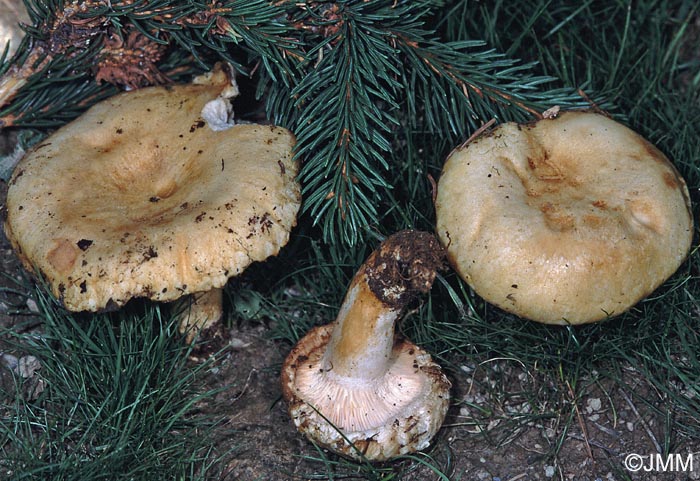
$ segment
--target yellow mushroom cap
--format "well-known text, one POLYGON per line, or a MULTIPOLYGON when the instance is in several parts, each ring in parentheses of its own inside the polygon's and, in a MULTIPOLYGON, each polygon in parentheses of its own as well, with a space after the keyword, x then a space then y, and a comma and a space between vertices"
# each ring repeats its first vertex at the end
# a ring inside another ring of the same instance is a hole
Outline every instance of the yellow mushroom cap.
POLYGON ((215 132, 202 117, 204 107, 225 97, 232 84, 221 70, 189 84, 169 87, 154 87, 123 93, 95 105, 79 118, 58 130, 20 160, 9 183, 5 231, 26 267, 41 274, 69 310, 92 311, 124 305, 130 298, 141 297, 164 301, 222 286, 252 263, 276 254, 287 241, 300 205, 300 190, 296 178, 298 167, 293 158, 294 136, 284 128, 264 125, 243 124, 215 132))
POLYGON ((668 159, 655 147, 632 130, 602 115, 586 112, 565 112, 555 118, 522 125, 506 123, 453 152, 444 164, 436 199, 436 230, 454 268, 481 297, 505 310, 525 318, 550 324, 577 324, 591 322, 620 314, 648 295, 676 271, 688 254, 692 242, 693 222, 686 183, 668 159))

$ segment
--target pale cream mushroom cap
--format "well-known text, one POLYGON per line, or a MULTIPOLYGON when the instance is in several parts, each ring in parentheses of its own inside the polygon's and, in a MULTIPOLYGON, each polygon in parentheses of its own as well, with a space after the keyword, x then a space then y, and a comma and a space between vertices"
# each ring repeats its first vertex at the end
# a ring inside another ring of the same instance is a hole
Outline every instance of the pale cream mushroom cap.
POLYGON ((693 223, 686 183, 668 159, 655 147, 632 130, 600 114, 584 112, 563 112, 559 117, 522 125, 507 123, 452 152, 445 164, 439 181, 436 202, 436 231, 447 251, 450 262, 470 286, 485 300, 521 317, 550 324, 577 324, 591 322, 621 314, 653 291, 677 270, 689 252, 693 233, 693 223))
POLYGON ((6 232, 26 267, 39 273, 70 311, 93 311, 120 306, 136 296, 167 302, 186 294, 219 288, 253 262, 275 255, 289 238, 300 204, 300 190, 295 178, 299 167, 293 158, 294 136, 286 129, 264 125, 241 124, 215 133, 201 116, 204 106, 213 101, 220 102, 232 84, 220 69, 187 85, 149 88, 123 93, 95 105, 79 118, 56 131, 22 159, 15 170, 8 188, 6 232))

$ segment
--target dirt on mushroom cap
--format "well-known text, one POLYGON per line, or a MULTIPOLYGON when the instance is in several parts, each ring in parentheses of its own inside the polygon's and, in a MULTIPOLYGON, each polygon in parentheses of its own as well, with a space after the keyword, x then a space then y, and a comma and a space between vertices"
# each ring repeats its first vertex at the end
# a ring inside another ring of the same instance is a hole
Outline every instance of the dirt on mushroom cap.
POLYGON ((154 87, 123 93, 98 104, 75 121, 63 127, 31 151, 18 165, 9 185, 5 229, 26 267, 39 273, 70 310, 94 310, 122 305, 132 297, 146 297, 161 301, 173 300, 184 294, 223 286, 228 278, 239 273, 251 263, 275 255, 288 239, 300 205, 300 189, 295 179, 298 167, 293 158, 294 136, 286 129, 264 125, 238 125, 221 132, 213 132, 199 114, 206 103, 216 98, 229 85, 227 79, 216 75, 209 82, 169 87, 154 87))

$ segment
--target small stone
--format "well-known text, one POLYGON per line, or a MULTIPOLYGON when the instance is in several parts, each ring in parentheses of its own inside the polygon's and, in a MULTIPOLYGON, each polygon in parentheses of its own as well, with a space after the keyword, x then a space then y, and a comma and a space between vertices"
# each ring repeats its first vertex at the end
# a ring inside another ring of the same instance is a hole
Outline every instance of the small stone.
POLYGON ((19 359, 16 372, 23 378, 29 378, 33 376, 37 370, 41 368, 41 363, 35 356, 29 355, 23 357, 19 359))
POLYGON ((499 419, 494 419, 490 421, 487 426, 487 431, 490 431, 497 427, 500 424, 501 420, 499 419))
POLYGON ((242 340, 238 338, 231 338, 229 342, 229 344, 232 348, 236 349, 240 349, 245 348, 251 345, 251 343, 247 343, 242 340))
POLYGON ((634 431, 634 424, 632 422, 628 421, 627 423, 626 421, 626 427, 630 432, 634 431))
POLYGON ((546 478, 550 478, 553 477, 556 471, 555 467, 550 465, 546 465, 544 469, 546 478))
POLYGON ((595 411, 597 411, 601 409, 602 404, 600 399, 598 398, 589 398, 587 402, 586 409, 586 410, 589 414, 595 411))
POLYGON ((483 481, 490 480, 491 478, 491 474, 487 471, 483 469, 482 469, 478 471, 476 476, 478 480, 483 481))
POLYGON ((12 354, 4 353, 0 353, 0 364, 13 371, 16 371, 18 364, 18 358, 12 354))
POLYGON ((26 304, 31 313, 39 313, 39 309, 37 303, 33 299, 29 298, 28 300, 27 298, 26 304))

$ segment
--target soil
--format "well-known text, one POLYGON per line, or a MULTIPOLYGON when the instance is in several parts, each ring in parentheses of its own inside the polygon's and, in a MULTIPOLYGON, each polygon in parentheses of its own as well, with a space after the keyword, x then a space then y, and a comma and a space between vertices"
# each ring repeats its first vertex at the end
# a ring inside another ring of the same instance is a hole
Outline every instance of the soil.
MULTIPOLYGON (((466 360, 448 375, 453 385, 451 406, 444 425, 428 453, 451 480, 505 481, 534 480, 665 480, 700 479, 700 440, 676 439, 675 452, 695 454, 693 470, 671 472, 647 471, 630 472, 623 463, 630 454, 650 455, 656 453, 663 444, 664 421, 635 399, 646 396, 663 401, 661 395, 653 391, 631 366, 625 368, 627 386, 635 386, 635 396, 608 380, 596 380, 594 372, 580 382, 592 386, 576 399, 570 386, 547 385, 552 381, 512 360, 466 360), (553 446, 562 442, 558 456, 550 456, 553 446), (543 393, 534 400, 521 393, 543 393), (553 392, 561 393, 554 400, 547 397, 553 392), (566 422, 567 416, 574 416, 572 424, 566 422)), ((269 339, 270 327, 262 323, 244 322, 239 327, 225 330, 217 339, 227 348, 208 372, 204 383, 211 387, 228 387, 203 406, 204 411, 226 420, 220 427, 219 453, 235 447, 234 454, 224 460, 222 480, 369 479, 361 465, 349 463, 322 463, 317 449, 296 432, 281 399, 279 369, 291 345, 269 339)), ((41 329, 40 321, 31 322, 36 308, 29 294, 18 287, 26 283, 26 275, 3 233, 0 240, 0 326, 8 328, 22 323, 24 329, 41 329)), ((401 460, 380 465, 383 475, 396 474, 394 479, 411 480, 441 479, 430 468, 414 461, 401 460)), ((7 382, 6 367, 0 364, 0 382, 7 382)), ((0 199, 5 199, 6 185, 0 181, 0 199)), ((4 201, 0 206, 0 213, 4 213, 4 201)))

